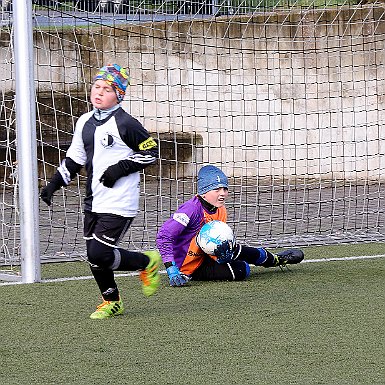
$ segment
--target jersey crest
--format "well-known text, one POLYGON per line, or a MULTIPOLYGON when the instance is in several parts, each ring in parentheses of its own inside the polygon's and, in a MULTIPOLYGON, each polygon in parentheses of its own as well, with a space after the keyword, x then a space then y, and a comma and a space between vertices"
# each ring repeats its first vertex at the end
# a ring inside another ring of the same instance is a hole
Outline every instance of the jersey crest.
POLYGON ((101 140, 101 143, 103 147, 107 148, 111 148, 114 144, 115 143, 114 138, 111 134, 107 133, 106 133, 101 140))

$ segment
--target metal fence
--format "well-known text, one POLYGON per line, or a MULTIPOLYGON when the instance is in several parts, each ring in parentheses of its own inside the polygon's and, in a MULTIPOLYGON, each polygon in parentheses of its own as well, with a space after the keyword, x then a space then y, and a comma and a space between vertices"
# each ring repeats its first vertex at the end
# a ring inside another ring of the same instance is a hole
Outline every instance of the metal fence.
MULTIPOLYGON (((213 15, 217 15, 249 14, 255 12, 280 8, 284 9, 300 7, 301 8, 321 8, 345 5, 351 5, 360 3, 360 0, 206 0, 202 1, 198 0, 93 0, 68 0, 64 1, 48 0, 31 0, 35 7, 43 7, 65 12, 84 11, 95 13, 136 14, 155 14, 213 15)), ((3 11, 12 11, 12 0, 1 0, 1 7, 3 11)))

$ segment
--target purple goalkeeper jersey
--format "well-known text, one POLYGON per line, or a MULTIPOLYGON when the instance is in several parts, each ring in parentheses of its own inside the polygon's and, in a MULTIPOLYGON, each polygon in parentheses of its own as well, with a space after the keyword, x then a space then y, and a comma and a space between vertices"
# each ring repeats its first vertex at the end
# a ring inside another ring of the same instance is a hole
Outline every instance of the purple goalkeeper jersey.
POLYGON ((176 211, 162 226, 158 232, 156 242, 164 263, 174 261, 179 268, 182 266, 183 262, 186 257, 191 241, 199 231, 205 222, 204 215, 204 208, 198 197, 195 196, 183 204, 176 211))

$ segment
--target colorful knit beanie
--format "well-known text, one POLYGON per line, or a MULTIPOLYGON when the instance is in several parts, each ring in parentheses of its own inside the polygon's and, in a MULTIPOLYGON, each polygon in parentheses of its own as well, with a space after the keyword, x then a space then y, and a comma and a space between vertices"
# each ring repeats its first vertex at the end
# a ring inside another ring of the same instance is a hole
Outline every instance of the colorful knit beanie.
POLYGON ((108 64, 100 69, 94 79, 94 81, 100 80, 104 80, 108 84, 114 88, 118 101, 121 102, 124 98, 127 86, 130 84, 130 79, 126 69, 121 67, 116 64, 108 64))

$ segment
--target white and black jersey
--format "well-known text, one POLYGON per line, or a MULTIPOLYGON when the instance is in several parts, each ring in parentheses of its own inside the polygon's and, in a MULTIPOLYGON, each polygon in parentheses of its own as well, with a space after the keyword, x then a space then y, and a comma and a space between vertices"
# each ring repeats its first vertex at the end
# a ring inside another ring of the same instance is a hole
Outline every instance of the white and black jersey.
MULTIPOLYGON (((138 121, 120 107, 103 120, 97 120, 91 112, 82 115, 77 122, 73 139, 66 156, 79 165, 86 167, 87 179, 85 205, 85 210, 97 213, 106 213, 120 215, 126 217, 134 217, 137 213, 139 205, 140 181, 139 171, 154 163, 158 156, 158 147, 156 142, 138 121), (127 175, 118 179, 112 188, 105 187, 99 180, 106 169, 122 160, 128 165, 127 175)), ((63 162, 60 172, 66 184, 70 181, 71 177, 63 162)))

